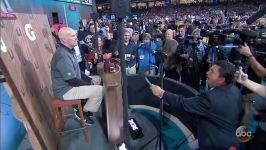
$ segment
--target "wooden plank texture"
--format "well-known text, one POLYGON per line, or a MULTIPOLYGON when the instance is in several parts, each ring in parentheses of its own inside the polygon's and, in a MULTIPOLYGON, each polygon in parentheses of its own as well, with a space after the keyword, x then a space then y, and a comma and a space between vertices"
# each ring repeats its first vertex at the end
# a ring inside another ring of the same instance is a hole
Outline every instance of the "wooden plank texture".
POLYGON ((105 88, 105 93, 104 98, 106 114, 105 114, 107 125, 107 135, 109 143, 114 144, 119 144, 123 142, 124 135, 123 116, 123 101, 122 94, 121 75, 121 71, 119 66, 116 67, 116 72, 114 73, 104 73, 103 68, 104 68, 103 64, 98 64, 97 69, 103 80, 103 84, 105 88))
POLYGON ((26 116, 42 148, 50 150, 56 149, 55 128, 53 122, 50 104, 52 94, 50 70, 50 62, 55 49, 55 45, 53 40, 48 22, 47 16, 38 14, 24 14, 16 13, 17 17, 15 20, 1 18, 1 41, 0 62, 0 66, 13 93, 19 104, 26 116))

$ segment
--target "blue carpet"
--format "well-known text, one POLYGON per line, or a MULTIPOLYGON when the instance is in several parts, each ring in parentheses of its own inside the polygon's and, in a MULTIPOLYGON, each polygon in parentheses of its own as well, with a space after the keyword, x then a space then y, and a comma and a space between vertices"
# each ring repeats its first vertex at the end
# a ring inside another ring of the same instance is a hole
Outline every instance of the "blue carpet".
POLYGON ((0 89, 1 109, 1 147, 0 149, 3 150, 17 150, 18 147, 26 133, 26 131, 22 123, 17 120, 14 116, 11 109, 11 99, 2 83, 0 83, 0 89))

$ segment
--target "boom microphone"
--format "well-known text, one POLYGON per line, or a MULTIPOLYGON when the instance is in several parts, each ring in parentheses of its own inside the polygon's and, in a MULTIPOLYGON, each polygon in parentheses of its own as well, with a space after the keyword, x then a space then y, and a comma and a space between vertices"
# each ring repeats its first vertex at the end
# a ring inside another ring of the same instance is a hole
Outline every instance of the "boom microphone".
POLYGON ((241 35, 248 36, 246 37, 254 38, 258 37, 258 33, 257 33, 254 31, 246 29, 241 29, 243 30, 236 30, 235 33, 237 33, 241 35))
POLYGON ((84 45, 90 49, 94 50, 95 49, 88 44, 83 41, 80 41, 79 44, 84 45))
POLYGON ((242 30, 236 29, 224 29, 223 32, 225 34, 235 33, 246 36, 250 38, 254 38, 258 37, 258 33, 257 33, 254 31, 246 29, 240 29, 242 30))
POLYGON ((266 7, 263 8, 254 14, 246 20, 246 23, 250 25, 251 24, 261 17, 265 14, 266 14, 266 7))
POLYGON ((237 30, 233 29, 224 29, 223 32, 225 34, 230 34, 235 32, 237 30))
POLYGON ((103 55, 101 52, 95 49, 91 46, 83 41, 80 41, 79 44, 84 45, 89 48, 89 50, 96 53, 100 55, 103 55))

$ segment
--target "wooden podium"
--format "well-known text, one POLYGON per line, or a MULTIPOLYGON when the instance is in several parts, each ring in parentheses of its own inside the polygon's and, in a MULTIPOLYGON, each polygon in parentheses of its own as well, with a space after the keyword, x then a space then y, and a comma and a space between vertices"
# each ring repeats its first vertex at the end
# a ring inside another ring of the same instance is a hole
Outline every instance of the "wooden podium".
POLYGON ((97 66, 98 73, 101 77, 103 81, 103 85, 105 89, 105 93, 104 100, 106 114, 104 116, 106 117, 107 127, 107 134, 109 143, 116 144, 122 143, 123 141, 123 101, 122 96, 121 75, 121 71, 120 67, 116 64, 116 71, 113 73, 105 73, 104 70, 104 64, 100 62, 97 66))

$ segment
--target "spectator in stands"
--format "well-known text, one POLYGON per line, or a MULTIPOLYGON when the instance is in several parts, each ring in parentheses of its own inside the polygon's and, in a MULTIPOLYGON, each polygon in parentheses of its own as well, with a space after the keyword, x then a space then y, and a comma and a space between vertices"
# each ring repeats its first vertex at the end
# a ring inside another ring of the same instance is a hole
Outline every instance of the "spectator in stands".
MULTIPOLYGON (((124 42, 124 43, 123 47, 125 51, 126 70, 126 73, 129 74, 136 74, 136 65, 137 45, 134 44, 130 39, 130 32, 126 30, 125 30, 123 34, 124 40, 123 38, 124 42)), ((118 57, 119 55, 119 53, 117 49, 112 55, 114 56, 112 57, 118 57)))
POLYGON ((185 25, 182 24, 178 26, 177 29, 177 36, 175 38, 178 43, 182 43, 183 41, 187 36, 186 32, 186 28, 185 25))
POLYGON ((114 39, 114 35, 113 31, 110 30, 107 34, 107 36, 104 40, 104 49, 106 50, 105 52, 109 54, 110 58, 112 57, 112 53, 116 51, 118 51, 118 44, 117 40, 114 39))
POLYGON ((56 35, 55 30, 52 24, 51 26, 51 30, 52 34, 55 44, 56 47, 58 47, 58 45, 60 42, 58 35, 56 35))
POLYGON ((140 45, 139 36, 139 32, 138 31, 134 31, 133 33, 132 40, 133 43, 138 46, 140 45))
POLYGON ((88 24, 86 28, 84 29, 86 29, 85 33, 87 34, 81 37, 83 38, 77 40, 82 41, 83 41, 90 45, 91 47, 92 45, 92 40, 95 35, 96 35, 96 31, 95 26, 93 23, 89 23, 91 24, 88 24))
POLYGON ((101 35, 103 38, 107 38, 108 35, 107 35, 110 31, 110 26, 109 25, 105 25, 105 27, 101 29, 102 33, 101 35))

